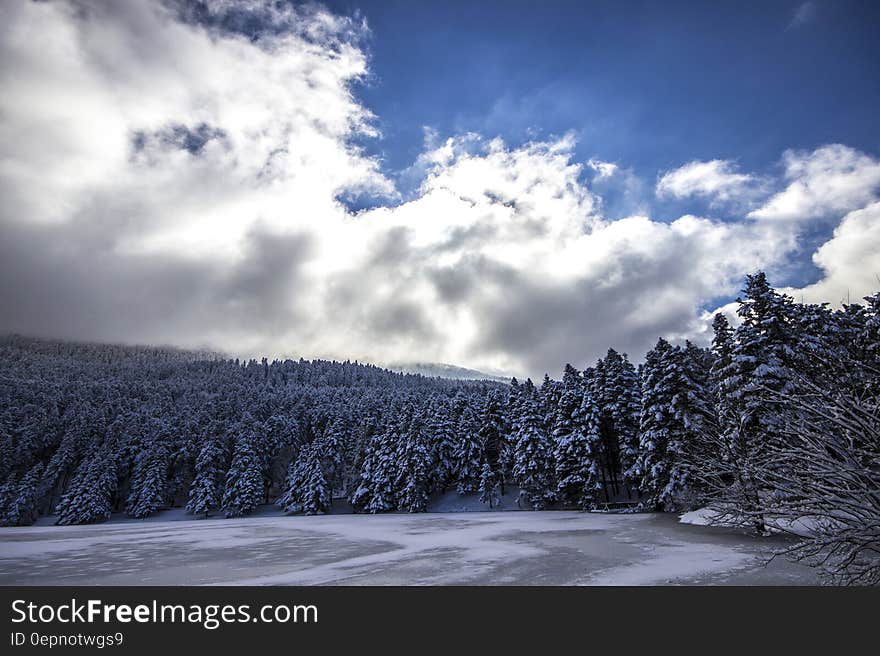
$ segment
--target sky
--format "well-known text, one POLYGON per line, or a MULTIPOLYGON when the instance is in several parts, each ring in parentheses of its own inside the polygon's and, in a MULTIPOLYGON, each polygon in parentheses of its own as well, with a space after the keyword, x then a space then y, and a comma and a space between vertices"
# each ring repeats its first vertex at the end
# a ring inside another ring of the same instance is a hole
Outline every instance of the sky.
POLYGON ((713 312, 731 312, 746 274, 763 269, 777 288, 804 302, 856 301, 880 288, 880 10, 875 2, 447 2, 336 1, 308 4, 256 0, 205 2, 134 0, 130 2, 8 0, 0 9, 0 331, 94 341, 210 347, 245 356, 355 359, 376 363, 439 362, 521 376, 557 375, 566 361, 583 368, 613 346, 638 361, 659 336, 706 343, 713 312))

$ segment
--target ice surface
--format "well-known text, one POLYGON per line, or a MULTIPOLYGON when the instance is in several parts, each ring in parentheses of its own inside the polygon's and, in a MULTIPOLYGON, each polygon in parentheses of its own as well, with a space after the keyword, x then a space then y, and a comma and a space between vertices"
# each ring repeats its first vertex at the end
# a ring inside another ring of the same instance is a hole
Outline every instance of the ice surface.
POLYGON ((365 515, 283 516, 273 514, 230 520, 197 520, 122 522, 93 526, 0 528, 0 585, 45 584, 154 585, 201 584, 471 584, 632 585, 676 583, 809 584, 817 582, 812 570, 777 559, 764 565, 774 549, 784 545, 784 537, 758 538, 730 529, 680 525, 673 514, 605 514, 558 511, 537 512, 485 512, 365 515))

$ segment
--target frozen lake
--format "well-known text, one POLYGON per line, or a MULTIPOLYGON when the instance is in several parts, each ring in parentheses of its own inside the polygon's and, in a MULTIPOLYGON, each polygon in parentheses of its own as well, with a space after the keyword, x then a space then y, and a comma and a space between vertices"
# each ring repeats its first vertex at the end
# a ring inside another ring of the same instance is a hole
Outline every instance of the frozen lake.
POLYGON ((93 526, 0 528, 0 585, 188 585, 207 584, 382 585, 489 584, 545 585, 742 584, 817 584, 813 570, 779 558, 765 565, 773 550, 786 544, 781 536, 761 539, 731 530, 678 524, 676 515, 648 514, 593 514, 548 511, 542 512, 477 512, 439 514, 335 515, 312 517, 255 517, 231 520, 133 521, 93 526))

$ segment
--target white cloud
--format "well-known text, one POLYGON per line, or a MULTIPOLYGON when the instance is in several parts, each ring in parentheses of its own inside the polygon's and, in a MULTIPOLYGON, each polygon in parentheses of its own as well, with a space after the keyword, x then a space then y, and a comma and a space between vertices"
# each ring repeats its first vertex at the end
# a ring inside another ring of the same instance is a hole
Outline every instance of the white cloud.
MULTIPOLYGON (((312 222, 329 221, 339 214, 334 196, 354 188, 389 194, 393 189, 378 171, 376 163, 345 143, 357 134, 374 134, 370 114, 353 97, 349 85, 367 72, 365 56, 354 46, 327 36, 353 27, 319 13, 302 16, 304 33, 288 32, 254 41, 229 34, 217 35, 202 27, 181 22, 158 2, 68 4, 11 2, 3 5, 1 133, 4 155, 0 168, 2 192, 11 214, 48 225, 75 219, 79 212, 102 213, 117 231, 114 249, 130 252, 178 251, 189 254, 238 254, 244 236, 257 224, 287 233, 312 222), (203 125, 218 135, 197 155, 181 147, 168 134, 193 132, 203 125)), ((293 9, 273 17, 290 20, 293 9)))
MULTIPOLYGON (((598 200, 579 180, 583 168, 572 161, 572 144, 565 141, 533 143, 511 149, 499 140, 481 141, 471 134, 460 143, 451 138, 424 157, 437 163, 428 175, 417 198, 398 207, 377 209, 362 216, 366 247, 362 259, 331 284, 338 291, 349 287, 374 291, 371 307, 386 307, 401 303, 433 337, 419 343, 423 360, 446 360, 534 374, 568 360, 584 363, 612 344, 639 355, 659 333, 692 334, 702 328, 695 311, 705 298, 736 291, 744 273, 778 261, 796 243, 773 225, 729 224, 689 215, 667 224, 638 215, 611 222, 600 215, 598 200), (384 263, 378 267, 373 259, 377 252, 383 252, 384 263)), ((360 307, 345 316, 348 343, 364 343, 369 325, 360 307)), ((373 348, 400 348, 390 333, 373 348)))
POLYGON ((849 147, 838 144, 824 146, 813 151, 786 151, 783 156, 786 180, 790 182, 784 190, 774 195, 762 206, 748 214, 751 218, 767 220, 802 221, 830 216, 835 219, 847 212, 865 205, 875 198, 880 184, 880 161, 849 147))
POLYGON ((611 177, 618 171, 619 167, 617 164, 594 159, 590 159, 587 163, 592 170, 596 172, 596 175, 594 179, 600 180, 611 177))
POLYGON ((694 161, 663 174, 657 182, 656 192, 659 197, 671 197, 679 199, 695 196, 708 198, 715 202, 725 202, 733 200, 739 200, 752 195, 759 180, 753 176, 737 172, 735 164, 728 160, 715 159, 710 161, 694 161))
MULTIPOLYGON (((376 134, 371 115, 358 101, 350 86, 367 74, 367 60, 358 42, 365 26, 313 7, 280 9, 274 3, 212 4, 219 20, 225 11, 258 12, 267 29, 257 40, 181 18, 164 5, 144 0, 126 3, 3 3, 0 11, 0 195, 0 307, 4 308, 0 329, 92 339, 216 346, 240 352, 399 361, 437 361, 534 375, 559 368, 567 359, 581 366, 612 345, 639 357, 658 335, 698 335, 705 329, 699 310, 705 300, 737 291, 744 273, 782 263, 797 245, 795 232, 780 221, 717 221, 688 214, 668 223, 651 219, 646 211, 610 221, 596 190, 618 180, 635 189, 633 172, 603 161, 576 162, 572 135, 514 146, 473 133, 445 139, 426 129, 426 148, 411 169, 418 181, 404 202, 375 161, 352 145, 356 138, 376 134), (395 201, 352 215, 337 199, 348 192, 387 196, 395 201), (583 181, 586 169, 596 172, 590 185, 583 181)), ((809 205, 850 212, 872 198, 876 161, 838 146, 786 156, 789 190, 802 184, 809 205)), ((815 258, 833 284, 815 294, 832 293, 866 275, 845 258, 869 258, 860 245, 875 243, 876 208, 849 214, 815 258)), ((757 183, 724 160, 691 163, 661 178, 662 193, 734 201, 757 183)), ((793 205, 772 198, 767 207, 793 205)))
POLYGON ((874 202, 866 207, 847 214, 834 231, 832 238, 820 246, 812 257, 814 264, 822 270, 823 276, 817 283, 798 289, 787 289, 783 290, 799 299, 803 298, 807 302, 829 302, 836 305, 842 302, 861 302, 861 299, 880 290, 880 202, 874 202))

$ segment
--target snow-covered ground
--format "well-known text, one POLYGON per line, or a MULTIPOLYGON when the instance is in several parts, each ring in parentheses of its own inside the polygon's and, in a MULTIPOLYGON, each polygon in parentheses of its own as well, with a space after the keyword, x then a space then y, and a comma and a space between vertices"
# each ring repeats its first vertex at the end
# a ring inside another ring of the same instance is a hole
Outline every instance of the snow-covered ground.
POLYGON ((199 584, 471 584, 629 585, 679 583, 710 584, 812 584, 817 582, 812 570, 778 559, 764 565, 772 550, 784 544, 781 537, 759 539, 730 529, 681 525, 675 515, 649 514, 610 514, 549 511, 541 512, 463 512, 443 514, 328 515, 316 517, 265 515, 232 520, 193 520, 181 514, 178 521, 126 521, 95 526, 0 528, 0 584, 194 585, 199 584))
MULTIPOLYGON (((815 534, 817 524, 813 518, 801 518, 792 520, 769 517, 765 517, 764 520, 769 532, 774 533, 786 533, 806 537, 815 534)), ((726 520, 724 515, 710 508, 701 508, 696 510, 684 513, 679 516, 679 521, 684 524, 699 526, 735 526, 734 522, 726 520)))

